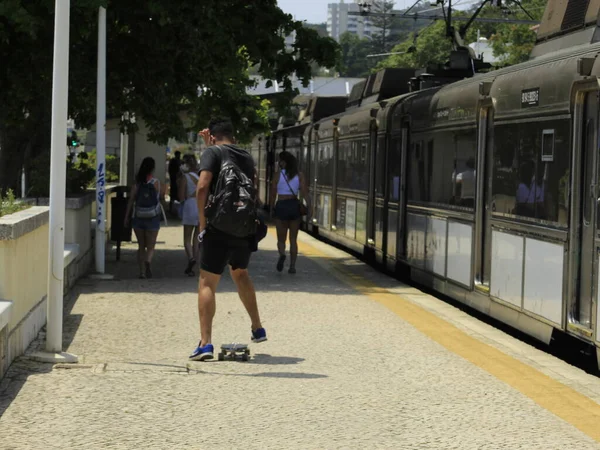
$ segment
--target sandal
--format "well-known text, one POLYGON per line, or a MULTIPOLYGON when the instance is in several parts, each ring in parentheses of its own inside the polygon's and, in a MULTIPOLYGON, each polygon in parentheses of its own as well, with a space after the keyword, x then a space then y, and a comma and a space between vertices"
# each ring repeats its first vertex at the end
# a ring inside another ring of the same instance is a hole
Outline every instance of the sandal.
POLYGON ((192 258, 192 259, 189 260, 188 265, 184 272, 186 275, 190 276, 190 277, 195 275, 193 270, 192 270, 196 263, 196 260, 192 258))
POLYGON ((277 264, 276 268, 278 272, 281 272, 283 270, 284 264, 286 257, 285 255, 280 255, 277 264))

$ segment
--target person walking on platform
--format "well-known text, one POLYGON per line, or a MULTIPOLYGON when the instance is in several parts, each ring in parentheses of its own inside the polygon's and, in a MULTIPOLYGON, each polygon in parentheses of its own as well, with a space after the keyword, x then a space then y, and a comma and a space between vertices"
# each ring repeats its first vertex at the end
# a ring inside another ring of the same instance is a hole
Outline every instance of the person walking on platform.
POLYGON ((295 267, 298 253, 297 238, 302 217, 305 213, 299 195, 300 193, 304 199, 308 199, 308 192, 303 174, 298 169, 297 159, 291 153, 284 151, 279 154, 279 165, 280 169, 277 176, 273 178, 271 189, 271 206, 277 197, 277 202, 272 213, 276 217, 277 244, 279 256, 276 268, 280 273, 283 269, 286 257, 285 253, 287 236, 289 229, 290 252, 290 264, 288 273, 293 274, 297 273, 295 267))
POLYGON ((237 287, 239 296, 251 319, 251 338, 253 342, 262 342, 267 340, 266 332, 261 323, 254 287, 248 271, 248 266, 256 237, 257 203, 257 185, 255 165, 252 156, 245 150, 235 145, 233 125, 229 120, 212 120, 207 129, 199 132, 208 148, 201 155, 199 180, 196 193, 199 215, 199 237, 202 247, 200 253, 200 276, 198 294, 198 306, 200 323, 201 339, 197 347, 190 356, 191 360, 202 361, 214 358, 214 348, 212 342, 212 324, 216 308, 215 293, 226 264, 230 266, 230 274, 237 287))
POLYGON ((181 172, 178 178, 178 196, 179 200, 182 204, 181 208, 182 210, 181 216, 183 228, 184 240, 184 247, 188 260, 188 264, 185 272, 189 277, 194 275, 193 269, 197 261, 198 247, 197 243, 199 218, 196 197, 196 189, 199 178, 198 173, 198 165, 195 157, 191 154, 186 154, 183 158, 183 163, 181 167, 181 172))
POLYGON ((173 211, 174 202, 178 196, 178 189, 177 180, 180 172, 181 160, 181 152, 176 151, 173 158, 169 161, 168 169, 170 184, 170 195, 169 210, 169 214, 175 214, 173 211))
POLYGON ((125 216, 125 227, 128 227, 133 208, 133 221, 132 225, 138 242, 138 261, 140 273, 140 278, 152 278, 151 264, 160 227, 162 209, 161 202, 165 194, 158 179, 154 178, 155 162, 153 158, 147 156, 142 162, 136 177, 136 182, 131 189, 125 216))

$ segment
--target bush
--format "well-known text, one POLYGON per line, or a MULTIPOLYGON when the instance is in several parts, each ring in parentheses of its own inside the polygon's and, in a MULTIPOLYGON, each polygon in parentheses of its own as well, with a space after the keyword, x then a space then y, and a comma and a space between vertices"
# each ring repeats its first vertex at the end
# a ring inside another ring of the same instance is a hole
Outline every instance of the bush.
MULTIPOLYGON (((96 158, 95 150, 89 153, 83 152, 79 153, 77 162, 73 162, 69 155, 66 162, 67 166, 66 196, 81 194, 89 188, 95 188, 96 158)), ((29 189, 27 195, 33 197, 49 197, 50 179, 50 153, 46 152, 37 157, 30 167, 28 182, 29 189)), ((119 181, 120 160, 116 155, 106 155, 106 183, 112 183, 119 181)))
MULTIPOLYGON (((120 157, 115 155, 111 155, 107 154, 105 157, 106 165, 106 183, 118 183, 119 179, 120 169, 120 157)), ((95 170, 96 166, 96 151, 92 150, 87 156, 88 160, 88 165, 95 170)), ((94 179, 89 187, 95 187, 95 179, 94 179)), ((84 154, 81 152, 80 157, 84 154)))
POLYGON ((15 196, 13 191, 9 189, 4 196, 0 190, 0 218, 4 215, 8 215, 30 207, 30 205, 21 202, 15 199, 15 196))

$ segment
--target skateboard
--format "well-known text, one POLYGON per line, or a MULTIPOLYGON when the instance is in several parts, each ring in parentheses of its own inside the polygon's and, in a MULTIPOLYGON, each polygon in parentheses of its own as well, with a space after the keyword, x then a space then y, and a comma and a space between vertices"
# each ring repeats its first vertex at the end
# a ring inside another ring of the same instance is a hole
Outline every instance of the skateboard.
POLYGON ((249 360, 250 352, 247 344, 231 343, 233 344, 221 344, 221 351, 218 355, 218 360, 223 361, 227 358, 231 359, 235 359, 237 355, 241 355, 241 360, 245 362, 249 360))

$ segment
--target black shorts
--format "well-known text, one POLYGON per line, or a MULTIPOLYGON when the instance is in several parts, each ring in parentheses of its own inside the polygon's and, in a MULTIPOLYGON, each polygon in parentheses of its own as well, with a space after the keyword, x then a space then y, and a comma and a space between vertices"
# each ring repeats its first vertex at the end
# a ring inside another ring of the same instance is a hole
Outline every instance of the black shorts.
POLYGON ((232 269, 247 269, 252 251, 252 239, 234 237, 209 228, 204 235, 203 240, 200 246, 200 268, 211 273, 221 275, 228 263, 232 269))
POLYGON ((274 214, 276 218, 285 221, 293 221, 297 220, 301 218, 300 209, 300 202, 295 198, 291 199, 280 200, 276 202, 274 214))

